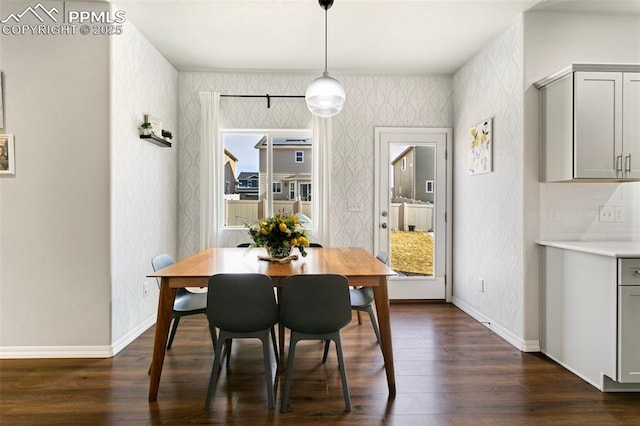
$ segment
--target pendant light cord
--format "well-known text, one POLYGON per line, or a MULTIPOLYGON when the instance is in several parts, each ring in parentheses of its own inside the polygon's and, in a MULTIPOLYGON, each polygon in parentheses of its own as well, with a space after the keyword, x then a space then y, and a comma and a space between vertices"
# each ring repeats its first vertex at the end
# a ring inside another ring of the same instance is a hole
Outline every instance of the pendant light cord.
POLYGON ((327 70, 328 68, 327 64, 328 52, 328 27, 327 23, 328 19, 328 8, 325 8, 325 65, 324 74, 327 74, 327 70))

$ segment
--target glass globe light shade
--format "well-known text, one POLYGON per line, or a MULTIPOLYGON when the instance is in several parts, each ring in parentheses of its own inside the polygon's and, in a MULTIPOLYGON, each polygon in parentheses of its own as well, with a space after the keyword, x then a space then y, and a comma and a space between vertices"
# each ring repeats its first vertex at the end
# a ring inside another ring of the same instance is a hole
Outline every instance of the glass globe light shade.
POLYGON ((327 72, 324 72, 322 77, 316 79, 308 86, 305 95, 305 100, 308 108, 312 114, 323 117, 330 117, 339 113, 343 108, 345 101, 345 91, 341 84, 335 79, 329 76, 327 72))

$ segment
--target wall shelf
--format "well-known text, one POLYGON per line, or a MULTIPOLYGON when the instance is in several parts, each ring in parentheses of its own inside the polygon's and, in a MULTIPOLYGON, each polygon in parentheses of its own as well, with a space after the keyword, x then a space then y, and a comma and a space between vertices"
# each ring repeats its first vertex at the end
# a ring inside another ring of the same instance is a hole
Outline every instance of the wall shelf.
POLYGON ((171 142, 167 141, 166 140, 155 135, 140 135, 140 138, 148 141, 162 147, 169 147, 169 149, 172 145, 171 142))

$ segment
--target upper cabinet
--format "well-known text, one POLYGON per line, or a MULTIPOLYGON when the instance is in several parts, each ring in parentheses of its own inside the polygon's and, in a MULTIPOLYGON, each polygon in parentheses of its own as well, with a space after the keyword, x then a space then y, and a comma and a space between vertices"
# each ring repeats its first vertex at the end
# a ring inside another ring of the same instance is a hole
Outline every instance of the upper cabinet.
POLYGON ((586 179, 591 180, 640 180, 640 65, 575 64, 568 68, 535 84, 541 91, 542 180, 550 182, 586 179))

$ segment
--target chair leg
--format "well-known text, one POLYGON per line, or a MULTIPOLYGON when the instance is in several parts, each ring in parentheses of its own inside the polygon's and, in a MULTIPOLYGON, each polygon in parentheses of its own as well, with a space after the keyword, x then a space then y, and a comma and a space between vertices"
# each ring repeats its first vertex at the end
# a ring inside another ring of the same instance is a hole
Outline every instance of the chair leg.
POLYGON ((275 329, 272 325, 270 332, 273 346, 275 356, 276 364, 279 364, 279 352, 276 338, 275 333, 275 329))
POLYGON ((226 349, 226 367, 227 371, 230 370, 230 360, 232 345, 233 340, 232 339, 228 339, 225 341, 226 349))
POLYGON ((295 352, 295 348, 298 338, 295 331, 291 331, 291 334, 289 346, 287 364, 287 370, 284 389, 283 394, 281 406, 281 412, 285 414, 288 410, 290 389, 291 382, 292 378, 293 368, 293 364, 295 352))
POLYGON ((358 324, 361 325, 362 325, 362 322, 361 311, 358 310, 356 311, 357 315, 358 324))
POLYGON ((377 340, 378 343, 381 347, 380 331, 379 330, 377 319, 374 313, 373 308, 370 304, 366 310, 369 315, 377 340))
POLYGON ((173 320, 173 324, 167 346, 167 350, 170 350, 172 346, 173 341, 180 321, 180 317, 174 315, 173 320))
POLYGON ((323 356, 322 363, 325 364, 327 360, 329 348, 331 340, 327 339, 326 341, 325 339, 325 344, 323 356))
POLYGON ((223 334, 222 330, 218 339, 215 345, 214 355, 214 359, 211 372, 207 394, 205 402, 205 410, 209 410, 212 398, 214 393, 218 375, 221 369, 221 359, 222 346, 225 339, 223 339, 223 334))
POLYGON ((350 413, 351 409, 351 405, 350 394, 348 386, 347 376, 343 356, 340 335, 338 331, 335 341, 337 355, 338 359, 339 369, 341 374, 341 378, 345 403, 345 411, 350 413))
POLYGON ((269 331, 266 331, 264 335, 261 337, 263 348, 263 352, 265 373, 265 377, 268 399, 268 409, 275 409, 274 387, 273 382, 271 366, 271 358, 270 354, 271 352, 269 338, 269 331))

